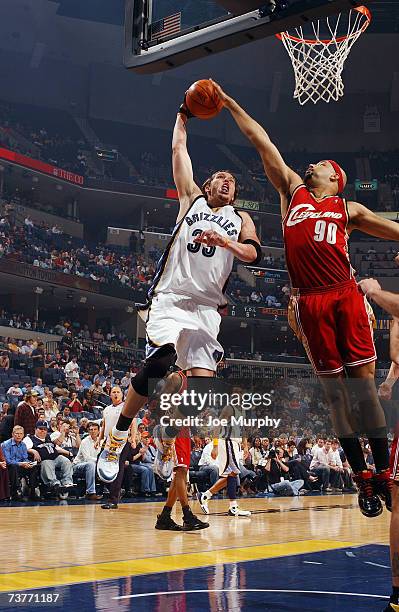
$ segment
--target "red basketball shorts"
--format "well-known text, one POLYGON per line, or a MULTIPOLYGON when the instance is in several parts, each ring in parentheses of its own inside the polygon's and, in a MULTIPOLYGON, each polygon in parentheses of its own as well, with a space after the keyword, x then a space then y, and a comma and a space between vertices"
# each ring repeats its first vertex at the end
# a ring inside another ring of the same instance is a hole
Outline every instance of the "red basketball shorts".
POLYGON ((374 317, 371 307, 355 282, 351 280, 332 287, 298 290, 294 288, 288 311, 288 320, 291 327, 304 346, 315 372, 319 375, 337 374, 347 368, 359 366, 377 360, 373 338, 373 325, 374 317))
POLYGON ((391 478, 399 485, 399 450, 398 439, 396 436, 391 447, 390 462, 391 478))
POLYGON ((190 433, 188 429, 184 428, 179 433, 175 441, 175 451, 176 455, 175 460, 175 467, 185 467, 188 469, 190 465, 191 455, 191 444, 190 433))

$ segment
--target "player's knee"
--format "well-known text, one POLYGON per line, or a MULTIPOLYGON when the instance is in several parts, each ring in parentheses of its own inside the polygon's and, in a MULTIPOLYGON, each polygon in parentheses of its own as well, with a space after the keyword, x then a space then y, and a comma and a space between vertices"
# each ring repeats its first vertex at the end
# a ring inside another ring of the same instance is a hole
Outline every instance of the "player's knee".
POLYGON ((147 359, 142 367, 133 379, 131 384, 134 390, 140 395, 147 398, 149 394, 148 386, 149 380, 154 379, 152 380, 163 378, 175 364, 177 356, 173 345, 166 345, 161 347, 156 351, 155 355, 147 359))

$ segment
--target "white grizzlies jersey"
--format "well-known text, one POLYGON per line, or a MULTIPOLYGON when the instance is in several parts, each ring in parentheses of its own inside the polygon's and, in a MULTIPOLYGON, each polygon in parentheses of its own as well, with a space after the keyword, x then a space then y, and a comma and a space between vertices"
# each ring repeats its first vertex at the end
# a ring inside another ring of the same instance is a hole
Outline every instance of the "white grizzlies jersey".
POLYGON ((208 246, 194 242, 194 238, 200 235, 204 230, 213 230, 232 241, 237 241, 241 231, 242 219, 232 205, 228 205, 212 210, 204 196, 198 196, 193 202, 185 216, 176 226, 172 238, 159 261, 153 283, 148 293, 149 300, 159 293, 169 293, 191 297, 199 303, 218 307, 226 304, 224 293, 234 263, 234 255, 222 247, 208 246))

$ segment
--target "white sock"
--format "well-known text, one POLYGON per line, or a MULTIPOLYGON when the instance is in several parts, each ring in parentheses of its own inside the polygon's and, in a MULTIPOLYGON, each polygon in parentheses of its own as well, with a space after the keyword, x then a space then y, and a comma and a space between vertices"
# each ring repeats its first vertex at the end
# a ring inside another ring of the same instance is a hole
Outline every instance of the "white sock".
POLYGON ((212 493, 208 490, 203 494, 206 499, 209 500, 212 498, 212 493))
POLYGON ((115 426, 112 430, 112 435, 113 435, 118 438, 126 438, 127 440, 128 435, 128 431, 121 431, 117 429, 115 426))
POLYGON ((230 501, 230 506, 229 506, 231 510, 236 509, 238 507, 237 500, 234 500, 230 501))

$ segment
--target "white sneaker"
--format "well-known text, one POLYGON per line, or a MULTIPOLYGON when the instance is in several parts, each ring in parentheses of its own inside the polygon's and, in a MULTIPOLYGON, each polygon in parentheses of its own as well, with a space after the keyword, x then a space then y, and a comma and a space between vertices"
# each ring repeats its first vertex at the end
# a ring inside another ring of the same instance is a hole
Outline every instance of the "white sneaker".
POLYGON ((153 431, 153 437, 156 448, 156 453, 153 466, 154 471, 162 480, 167 480, 171 477, 176 463, 174 439, 162 439, 162 427, 158 424, 153 431))
POLYGON ((97 465, 97 474, 102 481, 106 483, 111 483, 117 478, 119 471, 119 457, 127 441, 128 431, 125 436, 119 438, 113 435, 111 430, 103 451, 100 453, 97 465))
POLYGON ((232 508, 229 509, 228 514, 230 516, 240 516, 247 517, 251 516, 251 512, 249 511, 240 509, 237 505, 236 507, 232 508))
POLYGON ((209 500, 205 495, 204 493, 199 493, 198 491, 197 496, 197 498, 200 505, 202 511, 204 515, 209 515, 209 508, 208 504, 209 500))

